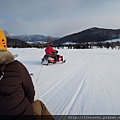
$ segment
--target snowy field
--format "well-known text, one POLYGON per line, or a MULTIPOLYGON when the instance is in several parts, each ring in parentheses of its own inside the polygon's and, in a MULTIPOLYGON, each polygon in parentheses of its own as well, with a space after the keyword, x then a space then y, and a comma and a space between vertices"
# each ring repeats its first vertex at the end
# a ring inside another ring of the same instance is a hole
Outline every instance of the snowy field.
POLYGON ((67 62, 63 64, 57 64, 46 66, 41 65, 41 59, 44 54, 44 49, 30 48, 9 48, 8 50, 14 54, 18 54, 17 60, 21 61, 28 69, 29 73, 33 73, 32 77, 35 85, 36 91, 36 95, 35 99, 41 99, 45 104, 53 116, 54 115, 120 115, 120 50, 116 49, 66 49, 58 49, 60 55, 63 55, 67 62))

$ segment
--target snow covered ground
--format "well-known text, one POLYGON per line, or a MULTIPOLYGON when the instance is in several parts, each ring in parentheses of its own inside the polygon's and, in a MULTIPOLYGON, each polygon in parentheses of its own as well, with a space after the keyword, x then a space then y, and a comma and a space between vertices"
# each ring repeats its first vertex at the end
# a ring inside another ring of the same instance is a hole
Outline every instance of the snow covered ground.
POLYGON ((67 61, 63 64, 58 64, 47 66, 41 65, 41 59, 44 54, 44 49, 30 48, 9 48, 8 50, 14 54, 18 54, 17 60, 21 61, 28 69, 29 73, 33 73, 32 77, 37 90, 35 99, 41 99, 45 104, 53 116, 54 115, 120 115, 120 50, 116 49, 63 49, 59 49, 59 54, 63 55, 67 61))

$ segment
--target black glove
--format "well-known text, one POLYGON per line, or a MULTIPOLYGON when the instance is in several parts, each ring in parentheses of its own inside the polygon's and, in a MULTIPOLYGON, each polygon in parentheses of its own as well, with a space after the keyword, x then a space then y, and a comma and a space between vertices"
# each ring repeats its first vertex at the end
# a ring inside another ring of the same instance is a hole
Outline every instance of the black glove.
POLYGON ((57 49, 56 52, 57 53, 58 53, 57 49))

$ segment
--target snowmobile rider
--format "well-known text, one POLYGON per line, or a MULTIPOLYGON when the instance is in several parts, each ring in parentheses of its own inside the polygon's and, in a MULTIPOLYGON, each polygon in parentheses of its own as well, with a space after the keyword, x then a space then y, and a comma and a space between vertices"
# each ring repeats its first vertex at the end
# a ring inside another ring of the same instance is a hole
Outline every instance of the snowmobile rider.
POLYGON ((48 120, 54 120, 54 118, 50 114, 48 110, 42 101, 38 100, 35 100, 34 102, 34 97, 35 93, 34 86, 30 75, 27 69, 22 63, 17 60, 14 60, 15 58, 13 54, 7 50, 7 43, 6 38, 1 29, 0 32, 0 120, 2 115, 3 118, 4 116, 7 117, 6 115, 8 115, 8 119, 11 120, 33 120, 42 120, 41 117, 48 117, 48 120))
POLYGON ((58 59, 57 54, 55 54, 59 52, 58 51, 54 49, 53 50, 52 43, 50 43, 52 42, 48 43, 46 49, 45 50, 46 54, 55 59, 56 62, 58 59))

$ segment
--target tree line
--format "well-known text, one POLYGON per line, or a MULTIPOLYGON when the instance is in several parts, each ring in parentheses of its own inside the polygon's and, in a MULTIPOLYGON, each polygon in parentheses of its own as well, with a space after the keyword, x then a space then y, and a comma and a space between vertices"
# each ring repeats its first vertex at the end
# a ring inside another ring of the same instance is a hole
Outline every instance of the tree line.
MULTIPOLYGON (((55 47, 59 49, 60 48, 68 47, 66 48, 70 49, 93 49, 93 47, 102 48, 100 49, 105 48, 110 49, 108 48, 116 49, 116 48, 120 49, 120 42, 118 41, 116 42, 90 42, 84 43, 70 44, 60 44, 54 45, 53 43, 53 47, 55 47)), ((8 47, 17 48, 34 48, 32 47, 37 48, 41 48, 41 49, 46 47, 47 45, 47 43, 39 43, 41 42, 35 43, 28 43, 24 41, 22 41, 19 43, 15 42, 11 41, 13 42, 8 42, 7 45, 8 47)))

